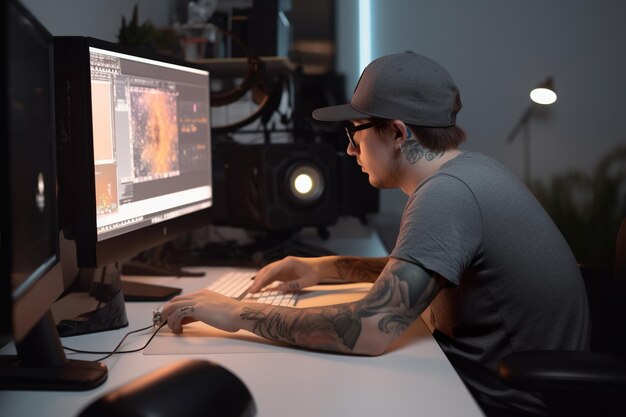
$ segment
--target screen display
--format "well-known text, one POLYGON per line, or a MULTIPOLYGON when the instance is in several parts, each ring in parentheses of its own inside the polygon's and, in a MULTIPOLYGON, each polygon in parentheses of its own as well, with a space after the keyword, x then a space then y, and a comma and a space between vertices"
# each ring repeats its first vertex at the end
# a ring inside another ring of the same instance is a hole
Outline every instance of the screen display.
POLYGON ((89 47, 90 63, 97 234, 97 240, 102 241, 147 226, 207 208, 212 205, 212 194, 209 89, 209 73, 203 70, 124 54, 97 48, 89 47))

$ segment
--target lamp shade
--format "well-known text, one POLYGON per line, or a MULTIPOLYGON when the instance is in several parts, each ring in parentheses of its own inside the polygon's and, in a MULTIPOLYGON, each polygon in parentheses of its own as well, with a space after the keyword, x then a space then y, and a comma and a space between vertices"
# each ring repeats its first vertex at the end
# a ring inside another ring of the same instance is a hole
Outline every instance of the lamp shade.
POLYGON ((557 95, 554 87, 554 83, 553 78, 549 77, 530 92, 530 97, 533 102, 544 105, 549 105, 553 103, 557 100, 557 95))

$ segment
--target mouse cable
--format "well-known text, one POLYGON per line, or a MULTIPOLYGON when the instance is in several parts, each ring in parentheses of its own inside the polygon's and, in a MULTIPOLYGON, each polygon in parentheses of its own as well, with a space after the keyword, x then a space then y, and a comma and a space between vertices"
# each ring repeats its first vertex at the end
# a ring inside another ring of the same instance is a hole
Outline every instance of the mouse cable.
POLYGON ((92 351, 82 350, 61 346, 66 350, 76 353, 93 354, 103 354, 107 355, 92 362, 98 362, 108 358, 115 354, 132 353, 140 351, 146 348, 156 335, 159 331, 167 322, 162 322, 158 327, 152 334, 146 343, 141 347, 136 349, 119 351, 119 349, 129 335, 139 332, 147 330, 155 326, 149 326, 129 332, 125 335, 114 349, 113 351, 92 351))

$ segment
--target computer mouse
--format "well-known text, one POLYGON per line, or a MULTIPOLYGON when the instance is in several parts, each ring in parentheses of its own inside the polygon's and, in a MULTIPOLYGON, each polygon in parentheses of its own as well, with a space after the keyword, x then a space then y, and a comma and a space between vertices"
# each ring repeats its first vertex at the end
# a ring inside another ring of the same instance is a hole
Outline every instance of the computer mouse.
POLYGON ((166 366, 136 379, 115 390, 108 393, 91 403, 80 413, 78 417, 101 417, 105 416, 128 417, 205 417, 210 416, 233 417, 253 417, 256 413, 256 405, 250 392, 238 376, 225 368, 210 361, 195 359, 187 359, 166 366))

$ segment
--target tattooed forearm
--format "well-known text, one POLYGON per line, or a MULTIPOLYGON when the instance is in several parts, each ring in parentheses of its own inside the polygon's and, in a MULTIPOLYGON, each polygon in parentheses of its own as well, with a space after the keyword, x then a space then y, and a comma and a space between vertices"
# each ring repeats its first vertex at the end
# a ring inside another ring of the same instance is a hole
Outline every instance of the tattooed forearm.
POLYGON ((436 152, 422 146, 418 141, 414 139, 404 141, 401 147, 401 151, 405 158, 409 163, 413 164, 417 163, 420 159, 424 158, 428 161, 431 161, 437 158, 439 158, 443 155, 443 151, 436 152))
POLYGON ((436 275, 430 277, 426 277, 427 272, 420 268, 410 267, 408 271, 402 271, 403 265, 390 268, 391 279, 388 280, 391 288, 388 292, 392 295, 387 304, 386 314, 382 316, 378 323, 378 327, 381 332, 398 336, 417 319, 422 312, 435 297, 441 287, 441 280, 443 279, 436 275))
POLYGON ((253 322, 252 332, 262 337, 307 348, 348 353, 352 351, 360 334, 361 326, 359 318, 354 311, 356 306, 349 304, 319 308, 299 309, 261 305, 252 305, 244 307, 240 317, 244 320, 253 322))
POLYGON ((388 260, 388 258, 370 258, 348 257, 340 257, 335 261, 335 265, 339 278, 344 282, 375 282, 388 260))
POLYGON ((403 332, 421 313, 434 297, 440 288, 439 278, 431 276, 422 268, 406 262, 394 260, 387 265, 369 293, 362 300, 352 303, 330 306, 300 309, 257 304, 246 305, 240 315, 240 319, 250 323, 249 330, 262 337, 307 348, 348 353, 359 353, 368 352, 367 347, 361 346, 360 351, 355 350, 364 331, 370 332, 368 340, 378 340, 378 344, 388 344, 403 332))
POLYGON ((378 329, 385 334, 399 335, 416 319, 432 300, 440 288, 440 278, 436 276, 431 276, 423 269, 413 264, 400 261, 393 261, 388 264, 380 278, 374 285, 371 291, 361 302, 363 303, 362 310, 370 313, 370 315, 379 314, 378 329))
POLYGON ((384 317, 379 321, 378 326, 380 331, 386 334, 392 334, 399 335, 410 326, 417 317, 413 318, 409 316, 401 315, 389 315, 384 317))

